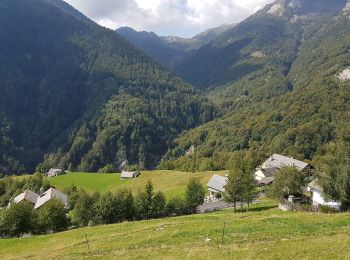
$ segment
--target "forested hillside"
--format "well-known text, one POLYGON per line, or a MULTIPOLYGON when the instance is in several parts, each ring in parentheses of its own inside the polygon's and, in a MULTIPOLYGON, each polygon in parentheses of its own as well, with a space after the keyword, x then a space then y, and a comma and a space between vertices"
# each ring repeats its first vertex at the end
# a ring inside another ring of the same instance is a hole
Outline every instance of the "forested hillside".
POLYGON ((126 40, 112 31, 100 27, 60 0, 2 0, 0 4, 0 33, 2 37, 0 44, 0 133, 0 172, 9 174, 33 170, 38 163, 45 159, 58 167, 68 167, 72 170, 96 171, 107 165, 111 168, 117 168, 125 159, 131 164, 138 164, 142 167, 153 167, 168 148, 170 141, 183 130, 194 127, 213 118, 214 108, 190 86, 170 74, 126 40))
POLYGON ((116 30, 117 33, 123 36, 151 57, 167 68, 172 70, 180 64, 190 56, 192 52, 207 44, 217 38, 217 36, 234 26, 234 24, 230 25, 224 25, 210 29, 191 38, 184 38, 173 36, 159 36, 152 32, 139 31, 139 32, 129 27, 122 27, 116 30))
MULTIPOLYGON (((328 143, 338 139, 339 129, 347 129, 350 107, 350 81, 339 78, 340 73, 349 67, 350 55, 349 51, 350 37, 349 29, 350 23, 349 14, 340 10, 336 15, 328 14, 322 9, 322 15, 300 16, 296 21, 290 16, 281 16, 267 12, 272 9, 270 5, 259 14, 249 19, 234 30, 238 30, 247 23, 259 17, 265 21, 269 21, 277 38, 271 44, 271 50, 282 38, 281 47, 290 46, 289 50, 276 49, 268 53, 268 43, 264 49, 259 48, 260 44, 250 51, 261 51, 267 56, 259 59, 270 60, 271 67, 267 62, 261 64, 261 71, 265 69, 266 73, 251 73, 237 81, 233 80, 225 86, 216 88, 209 93, 210 97, 222 106, 222 110, 227 111, 225 116, 186 133, 176 140, 173 149, 169 151, 163 162, 162 166, 166 168, 176 168, 186 170, 220 169, 227 168, 234 153, 241 151, 246 152, 248 157, 253 157, 257 163, 272 153, 287 154, 300 159, 313 160, 316 155, 321 155, 327 152, 328 143), (191 156, 183 156, 192 145, 195 151, 191 156), (273 68, 279 72, 280 77, 268 73, 273 72, 273 68), (288 31, 288 41, 284 37, 288 31), (294 28, 295 35, 289 28, 294 28), (280 27, 283 22, 286 27, 280 27), (277 58, 272 59, 275 53, 277 58), (288 58, 282 61, 283 56, 288 58)), ((243 62, 241 57, 237 62, 243 62)), ((334 7, 330 5, 332 13, 334 7)), ((237 71, 233 69, 233 76, 237 71)))

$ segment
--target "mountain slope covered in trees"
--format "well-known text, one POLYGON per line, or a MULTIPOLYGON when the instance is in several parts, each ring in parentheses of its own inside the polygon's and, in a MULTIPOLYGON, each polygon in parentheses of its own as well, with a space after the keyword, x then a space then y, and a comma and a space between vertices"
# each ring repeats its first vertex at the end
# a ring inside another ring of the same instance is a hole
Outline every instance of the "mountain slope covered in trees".
MULTIPOLYGON (((350 25, 349 13, 343 9, 347 1, 323 2, 321 13, 316 15, 309 9, 298 8, 295 12, 271 13, 275 4, 283 3, 290 7, 290 3, 306 4, 304 8, 309 7, 310 0, 298 1, 280 1, 268 6, 259 13, 236 27, 236 32, 253 20, 258 19, 263 28, 269 20, 276 38, 271 44, 271 50, 263 41, 248 52, 260 51, 267 56, 261 58, 269 61, 261 65, 260 70, 266 70, 266 73, 252 72, 238 80, 227 80, 227 85, 216 87, 208 95, 219 104, 226 113, 225 116, 186 133, 176 140, 174 148, 169 151, 162 164, 166 168, 176 168, 186 170, 220 169, 229 167, 230 159, 234 153, 242 151, 259 162, 272 153, 280 153, 307 160, 313 160, 319 155, 325 154, 329 143, 339 140, 339 129, 346 129, 350 108, 350 81, 339 79, 339 74, 349 67, 350 54, 349 50, 350 34, 348 29, 350 25), (184 156, 185 151, 192 146, 196 147, 192 156, 184 156), (282 44, 272 52, 278 42, 282 44), (334 15, 334 6, 339 7, 334 15), (327 4, 330 8, 328 13, 326 8, 327 4), (284 36, 289 35, 289 40, 284 36), (274 75, 269 73, 275 71, 274 75)), ((251 34, 252 30, 247 30, 240 39, 245 39, 251 34)), ((261 39, 257 30, 258 37, 254 37, 253 42, 261 39)), ((241 57, 238 62, 246 62, 241 57)), ((238 71, 232 68, 233 75, 238 71)), ((240 53, 248 46, 244 45, 240 53)))
POLYGON ((185 59, 190 56, 192 52, 207 44, 216 38, 220 34, 234 26, 234 24, 230 25, 224 25, 205 31, 191 38, 184 38, 172 36, 159 36, 152 32, 138 31, 128 27, 121 27, 115 31, 125 37, 152 58, 154 59, 164 66, 172 70, 185 59))
POLYGON ((190 86, 169 73, 126 40, 112 31, 100 27, 62 1, 54 0, 5 0, 0 2, 0 33, 2 37, 0 44, 0 133, 0 173, 16 173, 33 170, 38 162, 44 159, 59 167, 68 167, 72 170, 96 171, 104 167, 115 168, 124 161, 144 167, 153 168, 166 150, 171 140, 184 129, 192 128, 213 118, 214 108, 190 86))

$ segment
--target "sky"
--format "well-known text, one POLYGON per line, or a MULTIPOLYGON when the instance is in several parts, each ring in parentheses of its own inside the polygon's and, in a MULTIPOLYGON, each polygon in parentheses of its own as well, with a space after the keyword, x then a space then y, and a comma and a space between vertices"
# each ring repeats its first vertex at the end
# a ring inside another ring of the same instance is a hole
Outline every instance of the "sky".
POLYGON ((123 26, 128 26, 140 31, 153 31, 159 35, 166 36, 170 35, 174 36, 191 37, 210 28, 225 24, 230 24, 240 22, 267 4, 273 2, 273 0, 65 0, 65 1, 96 22, 101 25, 112 29, 116 29, 123 26))

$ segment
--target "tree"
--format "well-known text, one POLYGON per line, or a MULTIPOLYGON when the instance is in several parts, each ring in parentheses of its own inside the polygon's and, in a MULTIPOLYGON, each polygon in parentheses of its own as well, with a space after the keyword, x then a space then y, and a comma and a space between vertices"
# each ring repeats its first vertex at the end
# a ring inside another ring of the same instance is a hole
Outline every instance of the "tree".
POLYGON ((198 206, 203 204, 204 202, 205 194, 205 190, 203 186, 198 179, 192 178, 189 182, 186 189, 186 197, 185 195, 186 205, 187 209, 190 214, 193 214, 197 212, 197 208, 198 206))
POLYGON ((54 232, 58 232, 63 231, 67 229, 69 225, 69 223, 68 219, 66 215, 66 210, 63 205, 60 201, 53 199, 43 205, 38 211, 38 221, 39 227, 38 231, 41 233, 46 233, 51 231, 54 232))
POLYGON ((179 197, 174 197, 169 200, 166 207, 166 213, 168 216, 171 215, 175 215, 177 216, 182 215, 186 213, 186 203, 184 199, 179 197))
POLYGON ((124 189, 119 191, 114 195, 115 197, 116 216, 117 217, 116 221, 121 222, 125 220, 133 220, 135 216, 135 210, 134 199, 131 191, 126 189, 124 189))
POLYGON ((256 196, 256 183, 253 176, 252 171, 253 173, 251 160, 244 159, 242 155, 236 155, 233 160, 232 163, 233 170, 229 172, 227 184, 225 187, 225 191, 224 196, 225 201, 230 202, 234 204, 234 208, 236 211, 237 203, 241 203, 242 209, 245 202, 247 205, 247 211, 249 208, 249 206, 256 196))
POLYGON ((153 184, 149 181, 148 181, 145 187, 145 188, 144 192, 140 193, 137 198, 138 204, 138 208, 140 217, 143 218, 150 219, 148 218, 152 217, 153 209, 153 197, 154 199, 153 184))
POLYGON ((47 174, 52 167, 52 165, 46 162, 42 163, 39 163, 36 167, 36 172, 40 173, 41 174, 47 174))
POLYGON ((156 217, 163 217, 165 216, 166 208, 166 204, 167 202, 164 193, 160 192, 157 192, 154 197, 153 200, 153 216, 156 217))
POLYGON ((111 192, 107 192, 106 194, 101 195, 97 202, 95 203, 94 208, 95 215, 94 218, 94 223, 99 224, 108 224, 113 223, 115 222, 117 218, 116 201, 115 197, 111 192))
POLYGON ((306 184, 306 174, 302 171, 300 171, 296 168, 292 166, 285 166, 280 169, 277 173, 274 182, 271 187, 269 191, 270 196, 274 198, 279 199, 285 198, 290 195, 299 196, 303 194, 303 190, 306 184))
POLYGON ((350 124, 346 124, 338 128, 338 133, 339 139, 337 142, 328 144, 327 147, 327 154, 321 157, 316 159, 318 165, 318 169, 317 174, 319 178, 319 183, 322 187, 324 191, 325 197, 327 199, 341 202, 341 206, 343 210, 350 210, 350 153, 349 149, 350 143, 350 124))
POLYGON ((0 221, 0 235, 5 236, 11 237, 16 236, 21 236, 22 234, 31 232, 34 228, 34 224, 33 217, 34 219, 33 207, 31 203, 25 201, 17 204, 11 205, 9 209, 3 210, 2 215, 0 221))
POLYGON ((72 221, 75 225, 80 226, 87 226, 92 219, 95 214, 94 209, 94 201, 92 197, 88 194, 85 192, 80 192, 80 194, 75 204, 74 209, 72 212, 72 221))

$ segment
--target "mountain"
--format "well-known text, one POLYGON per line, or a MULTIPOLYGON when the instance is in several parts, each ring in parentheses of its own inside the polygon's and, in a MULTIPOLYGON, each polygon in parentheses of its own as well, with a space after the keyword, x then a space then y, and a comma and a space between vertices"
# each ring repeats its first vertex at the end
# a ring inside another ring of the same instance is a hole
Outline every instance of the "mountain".
POLYGON ((169 45, 170 46, 180 50, 188 52, 191 51, 196 50, 212 41, 221 34, 229 29, 230 29, 236 25, 237 24, 233 24, 227 25, 225 24, 208 30, 201 33, 191 38, 184 38, 173 36, 165 36, 161 37, 162 41, 169 45))
POLYGON ((173 36, 157 36, 155 33, 142 31, 138 32, 129 27, 122 27, 116 30, 116 32, 123 36, 151 57, 166 67, 172 69, 188 57, 192 51, 199 49, 203 45, 207 44, 213 40, 219 35, 230 28, 231 28, 235 25, 222 25, 199 34, 191 38, 184 38, 173 36))
MULTIPOLYGON (((324 0, 320 1, 308 0, 281 0, 269 5, 263 9, 236 26, 230 29, 209 44, 202 47, 181 63, 176 66, 175 71, 183 78, 197 87, 203 89, 214 88, 226 84, 239 81, 251 75, 264 77, 266 70, 270 73, 273 71, 273 76, 279 81, 288 73, 288 69, 295 58, 300 44, 302 23, 306 19, 319 18, 341 12, 347 2, 346 0, 336 0, 331 2, 324 0)), ((281 92, 280 88, 277 92, 281 92)))
POLYGON ((246 20, 210 44, 199 49, 182 71, 191 66, 193 74, 185 74, 195 83, 204 88, 211 86, 208 96, 220 106, 225 116, 182 134, 173 144, 173 148, 169 150, 162 163, 162 168, 188 170, 211 170, 229 168, 236 153, 243 152, 257 163, 273 153, 285 154, 304 160, 314 160, 327 152, 329 145, 334 146, 342 135, 349 136, 350 96, 350 55, 349 51, 350 35, 349 3, 345 1, 318 1, 319 5, 315 6, 312 1, 277 1, 246 20), (186 152, 191 148, 192 153, 186 156, 186 152), (278 11, 283 2, 283 11, 278 11))
POLYGON ((169 68, 172 68, 178 63, 185 58, 187 54, 183 50, 173 47, 165 42, 158 36, 155 33, 142 31, 143 32, 138 32, 133 29, 129 27, 123 27, 116 30, 116 32, 123 36, 131 42, 136 46, 142 50, 148 55, 157 61, 161 64, 169 68))
POLYGON ((190 86, 168 72, 123 37, 110 30, 100 27, 61 0, 2 0, 0 4, 0 33, 2 37, 0 44, 0 172, 8 174, 32 171, 38 163, 45 159, 54 166, 73 170, 94 171, 107 168, 114 170, 124 161, 146 168, 154 167, 168 148, 171 140, 184 130, 192 128, 212 119, 215 114, 214 107, 190 86))

